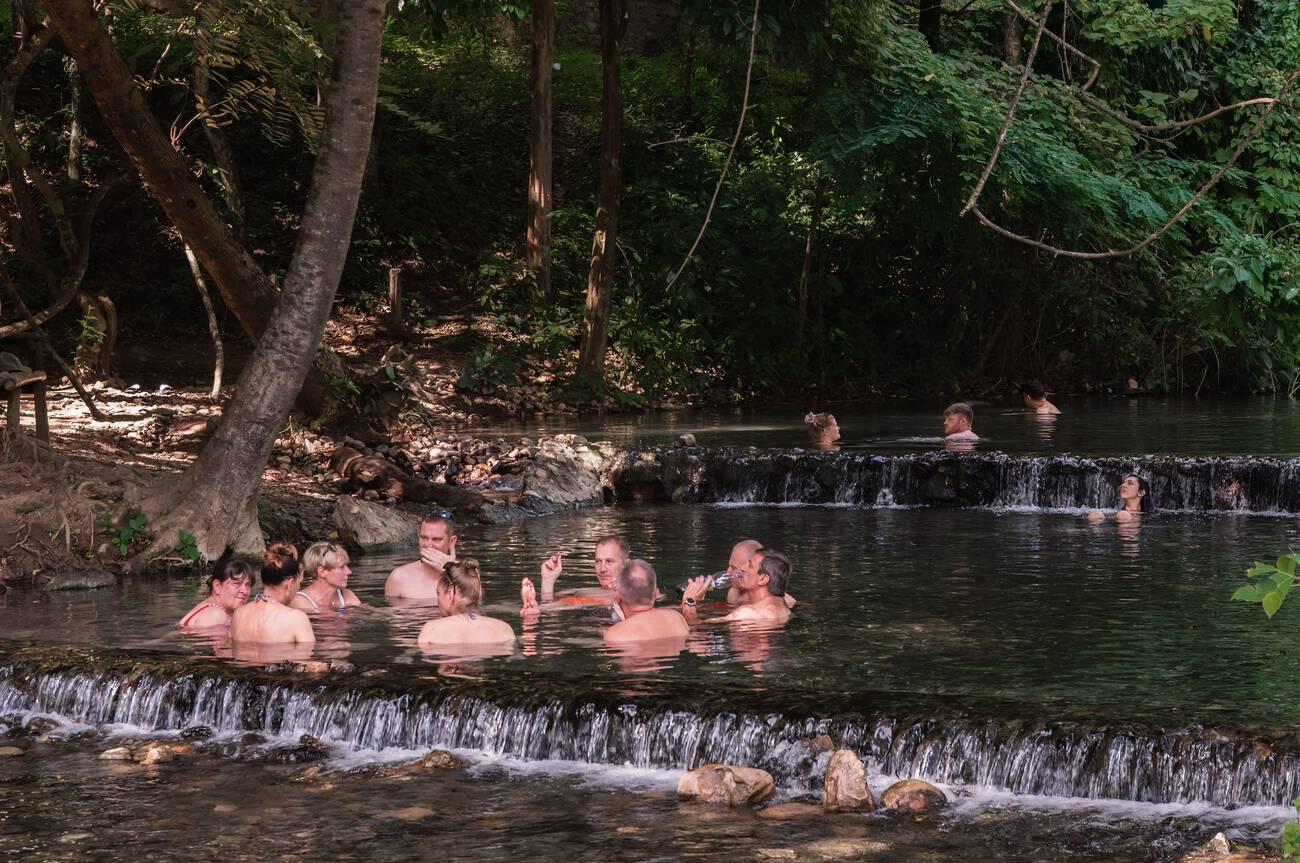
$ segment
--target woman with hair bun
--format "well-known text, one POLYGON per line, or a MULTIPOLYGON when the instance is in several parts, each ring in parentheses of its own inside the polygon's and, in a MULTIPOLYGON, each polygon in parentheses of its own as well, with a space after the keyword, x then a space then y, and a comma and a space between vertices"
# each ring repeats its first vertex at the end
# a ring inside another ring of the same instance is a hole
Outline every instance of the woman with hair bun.
POLYGON ((255 574, 254 565, 246 560, 235 558, 223 558, 215 563, 207 581, 207 596, 186 614, 178 624, 179 628, 195 630, 230 626, 233 613, 247 601, 255 574))
POLYGON ((828 451, 838 450, 836 443, 840 437, 840 430, 835 417, 829 413, 809 412, 805 418, 805 423, 808 429, 813 446, 819 450, 828 451))
POLYGON ((515 632, 506 622, 484 616, 476 611, 483 597, 479 565, 476 560, 468 559, 464 561, 448 563, 437 589, 437 602, 442 616, 426 623, 419 634, 418 644, 426 648, 447 645, 492 644, 509 644, 515 640, 515 632))
MULTIPOLYGON (((1129 474, 1124 477, 1119 486, 1120 510, 1114 515, 1117 522, 1131 521, 1154 512, 1154 506, 1151 499, 1149 482, 1135 474, 1129 474)), ((1105 514, 1100 511, 1093 511, 1088 514, 1089 522, 1099 522, 1105 519, 1105 514)))
POLYGON ((263 590, 256 599, 239 608, 233 616, 230 634, 232 642, 295 644, 311 644, 315 642, 315 636, 309 619, 304 612, 288 607, 288 602, 302 584, 302 572, 296 549, 289 543, 276 543, 269 547, 265 555, 261 572, 263 590))

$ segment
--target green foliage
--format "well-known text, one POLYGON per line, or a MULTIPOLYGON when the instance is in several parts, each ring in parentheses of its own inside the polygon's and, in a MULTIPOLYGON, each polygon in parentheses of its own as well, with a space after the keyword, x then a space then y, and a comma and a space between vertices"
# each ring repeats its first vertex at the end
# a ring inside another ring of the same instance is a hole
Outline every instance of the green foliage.
POLYGON ((118 551, 122 556, 126 555, 136 537, 145 534, 146 518, 143 514, 138 514, 131 518, 124 527, 116 529, 111 514, 106 513, 101 515, 96 524, 98 531, 109 535, 109 541, 118 551))
POLYGON ((1279 557, 1274 564, 1256 562, 1246 573, 1251 582, 1238 588, 1232 596, 1232 600, 1260 604, 1269 619, 1277 613, 1295 583, 1296 564, 1300 559, 1300 554, 1288 553, 1279 557))
POLYGON ((197 546, 195 538, 193 534, 185 530, 181 529, 178 533, 177 543, 174 548, 180 555, 192 565, 199 563, 201 560, 201 553, 197 546))
POLYGON ((1284 824, 1281 840, 1281 863, 1300 863, 1300 797, 1292 801, 1291 806, 1296 812, 1296 818, 1284 824))
POLYGON ((479 346, 470 356, 457 382, 457 388, 464 391, 493 394, 502 386, 517 384, 519 381, 518 372, 520 365, 519 359, 505 352, 499 351, 487 346, 479 346))

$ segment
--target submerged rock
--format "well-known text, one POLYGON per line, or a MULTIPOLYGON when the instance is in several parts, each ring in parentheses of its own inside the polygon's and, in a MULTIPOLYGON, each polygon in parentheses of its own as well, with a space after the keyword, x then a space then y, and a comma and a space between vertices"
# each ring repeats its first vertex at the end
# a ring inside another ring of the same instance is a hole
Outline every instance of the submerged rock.
POLYGON ((827 811, 869 811, 875 808, 875 801, 866 781, 865 768, 861 760, 852 750, 842 749, 833 753, 827 766, 824 790, 824 805, 827 811))
POLYGON ((26 752, 22 748, 15 746, 0 746, 0 758, 15 757, 23 756, 26 752))
POLYGON ((415 806, 410 806, 388 812, 389 817, 404 821, 416 821, 431 817, 435 814, 434 810, 427 807, 415 806))
POLYGON ((129 761, 133 760, 133 754, 131 749, 125 746, 119 746, 104 751, 98 756, 99 760, 114 761, 129 761))
POLYGON ((180 733, 180 737, 185 740, 205 740, 213 736, 214 731, 211 727, 203 725, 195 725, 183 729, 180 733))
POLYGON ((709 764, 683 774, 678 786, 677 793, 679 798, 731 806, 750 805, 762 802, 775 794, 775 783, 772 775, 763 770, 738 766, 709 764))
POLYGON ((825 813, 822 806, 809 803, 790 802, 770 805, 756 812, 759 817, 771 820, 790 820, 802 818, 820 817, 825 813))
POLYGON ((414 516, 392 507, 377 504, 351 496, 342 496, 337 499, 331 518, 342 541, 367 551, 410 544, 418 533, 419 526, 418 521, 414 516))
POLYGON ((466 765, 448 751, 439 749, 428 752, 419 762, 419 767, 430 770, 449 770, 462 768, 466 765))
POLYGON ((35 735, 44 734, 58 727, 59 723, 54 720, 47 717, 35 717, 26 723, 25 729, 28 734, 35 735))
POLYGON ((892 785, 882 793, 880 802, 884 808, 895 811, 918 813, 928 812, 941 808, 947 804, 947 798, 940 789, 924 781, 911 779, 900 781, 892 785))
POLYGON ((170 747, 164 744, 149 744, 134 753, 134 760, 138 763, 149 765, 171 761, 175 756, 170 747))
POLYGON ((83 590, 111 587, 116 586, 116 578, 113 574, 105 572, 69 572, 55 575, 43 588, 47 591, 83 590))

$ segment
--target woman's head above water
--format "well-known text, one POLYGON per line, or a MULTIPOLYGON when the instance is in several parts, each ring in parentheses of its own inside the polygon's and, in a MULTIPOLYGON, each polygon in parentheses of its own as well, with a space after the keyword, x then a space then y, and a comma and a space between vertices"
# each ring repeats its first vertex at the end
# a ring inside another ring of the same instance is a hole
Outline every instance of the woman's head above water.
POLYGON ((813 443, 818 446, 828 446, 840 438, 840 431, 835 417, 829 413, 823 413, 809 412, 804 419, 813 443))
POLYGON ((210 597, 228 611, 232 611, 247 600, 256 572, 254 565, 246 560, 238 558, 223 558, 216 562, 208 579, 208 589, 210 597))
POLYGON ((1153 511, 1154 507, 1151 499, 1149 483, 1143 478, 1135 474, 1128 474, 1122 480, 1119 487, 1119 493, 1122 509, 1130 512, 1149 513, 1153 511))
POLYGON ((277 588, 301 576, 301 569, 296 548, 290 543, 276 543, 267 548, 262 564, 261 575, 263 588, 277 588))
POLYGON ((445 615, 459 614, 476 609, 482 600, 482 589, 479 564, 474 558, 450 563, 445 567, 438 589, 437 598, 440 611, 445 615))

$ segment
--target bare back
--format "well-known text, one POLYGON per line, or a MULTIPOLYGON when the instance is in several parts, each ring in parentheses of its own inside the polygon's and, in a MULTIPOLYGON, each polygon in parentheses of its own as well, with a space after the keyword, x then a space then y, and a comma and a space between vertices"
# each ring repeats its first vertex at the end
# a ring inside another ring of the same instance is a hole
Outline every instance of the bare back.
POLYGON ((458 614, 428 621, 421 630, 417 643, 423 646, 481 644, 507 644, 513 642, 516 636, 510 625, 503 621, 477 614, 473 617, 463 614, 458 614))
POLYGON ((315 637, 310 620, 304 612, 273 602, 249 602, 237 609, 232 618, 230 636, 232 641, 268 643, 315 643, 315 637))
POLYGON ((686 636, 690 628, 684 617, 676 609, 664 608, 656 608, 636 614, 608 628, 603 635, 606 643, 621 643, 679 638, 686 636))
POLYGON ((785 596, 768 596, 759 601, 738 607, 727 615, 724 619, 729 621, 746 622, 758 622, 785 623, 792 616, 785 596))

